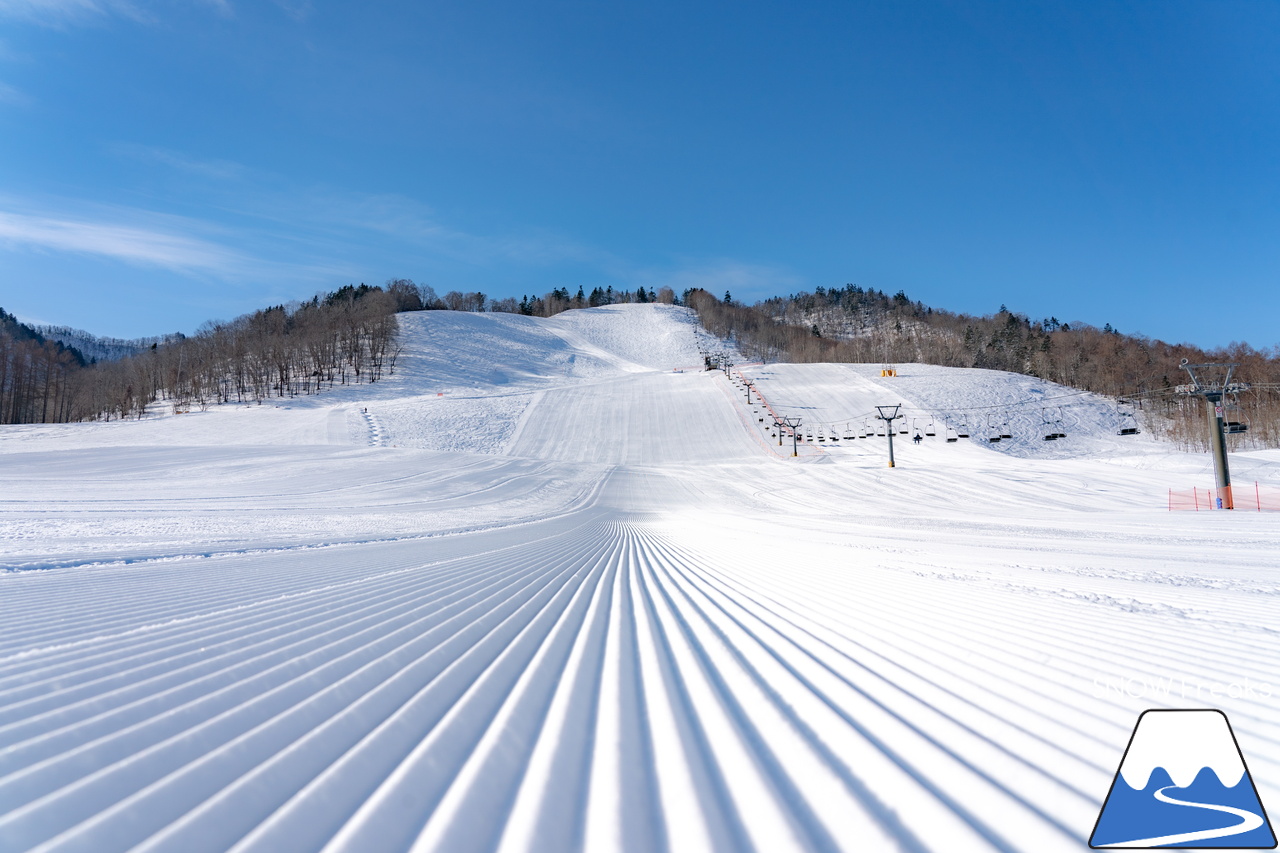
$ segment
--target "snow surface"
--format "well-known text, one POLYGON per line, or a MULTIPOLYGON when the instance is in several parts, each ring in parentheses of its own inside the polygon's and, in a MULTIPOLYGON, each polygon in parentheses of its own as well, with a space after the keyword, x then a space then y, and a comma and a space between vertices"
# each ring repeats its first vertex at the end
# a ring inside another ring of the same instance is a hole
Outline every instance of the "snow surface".
MULTIPOLYGON (((1167 489, 1212 484, 1211 460, 1134 436, 1118 437, 1108 402, 1021 376, 904 364, 894 379, 867 365, 744 365, 771 409, 839 433, 887 402, 918 419, 1007 410, 1012 441, 897 440, 892 471, 884 437, 778 446, 738 384, 696 368, 705 338, 682 308, 634 305, 570 312, 550 320, 441 311, 402 315, 404 353, 388 380, 297 400, 121 422, 0 428, 0 850, 141 851, 1083 850, 1138 715, 1145 708, 1222 708, 1229 716, 1264 803, 1280 803, 1280 517, 1269 513, 1167 512, 1167 489), (1045 443, 1038 433, 1051 396, 1069 437, 1045 443)), ((1280 484, 1280 452, 1233 454, 1235 480, 1280 484)))

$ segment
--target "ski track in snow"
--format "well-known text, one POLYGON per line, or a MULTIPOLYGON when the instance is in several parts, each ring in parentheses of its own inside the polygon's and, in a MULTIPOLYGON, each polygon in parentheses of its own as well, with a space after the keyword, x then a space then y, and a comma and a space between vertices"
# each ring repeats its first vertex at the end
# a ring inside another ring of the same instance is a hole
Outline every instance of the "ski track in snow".
MULTIPOLYGON (((1079 417, 1067 441, 900 445, 896 470, 886 470, 884 438, 782 452, 727 377, 696 371, 698 332, 682 311, 661 306, 615 306, 551 319, 427 312, 406 317, 403 366, 381 387, 350 387, 312 400, 110 424, 4 429, 0 441, 0 675, 0 851, 347 851, 1062 851, 1083 849, 1137 713, 1148 707, 1220 707, 1229 712, 1264 802, 1280 793, 1278 520, 1269 514, 1165 513, 1163 491, 1203 472, 1203 462, 1079 417)), ((859 365, 745 367, 775 409, 825 422, 889 401, 942 410, 1058 392, 1024 377, 903 365, 898 385, 859 365)), ((1261 451, 1241 460, 1272 481, 1280 455, 1261 451)))

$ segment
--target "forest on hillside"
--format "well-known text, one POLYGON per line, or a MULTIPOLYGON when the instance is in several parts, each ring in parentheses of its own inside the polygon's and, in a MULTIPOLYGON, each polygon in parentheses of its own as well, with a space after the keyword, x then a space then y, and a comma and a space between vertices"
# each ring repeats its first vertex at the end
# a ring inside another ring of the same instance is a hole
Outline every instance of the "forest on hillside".
POLYGON ((292 306, 272 306, 227 322, 208 322, 192 336, 173 335, 122 358, 94 362, 72 347, 50 339, 0 311, 0 423, 46 423, 142 416, 157 400, 169 403, 175 413, 227 402, 261 402, 270 397, 288 397, 317 393, 334 385, 376 381, 393 367, 398 353, 396 313, 418 305, 417 294, 394 288, 361 286, 346 287, 292 306))
POLYGON ((1179 366, 1183 358, 1194 364, 1227 362, 1237 364, 1234 379, 1250 386, 1228 401, 1229 415, 1249 429, 1230 438, 1234 447, 1280 447, 1280 347, 1260 350, 1240 342, 1213 351, 1119 332, 1112 328, 1060 322, 1054 317, 1035 320, 1004 308, 984 318, 935 309, 909 299, 901 290, 895 296, 850 284, 842 287, 772 298, 748 307, 700 290, 687 293, 684 299, 710 333, 732 341, 746 357, 761 361, 882 363, 886 365, 917 363, 1015 372, 1133 402, 1148 429, 1186 449, 1208 449, 1208 424, 1202 399, 1176 393, 1190 378, 1179 366))

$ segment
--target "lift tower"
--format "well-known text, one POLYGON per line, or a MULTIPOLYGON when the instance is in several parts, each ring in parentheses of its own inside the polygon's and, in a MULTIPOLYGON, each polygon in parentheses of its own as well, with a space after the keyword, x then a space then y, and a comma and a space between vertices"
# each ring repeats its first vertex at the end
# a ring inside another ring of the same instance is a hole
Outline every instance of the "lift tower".
POLYGON ((1224 397, 1248 388, 1242 383, 1232 383, 1231 378, 1238 363, 1189 364, 1185 357, 1179 364, 1191 377, 1191 384, 1178 386, 1175 390, 1186 395, 1200 396, 1205 399, 1209 430, 1209 438, 1214 460, 1217 491, 1216 505, 1218 509, 1234 509, 1224 431, 1224 397))
POLYGON ((791 430, 793 441, 793 457, 798 456, 798 430, 803 420, 799 417, 787 417, 782 420, 791 430))
POLYGON ((888 444, 889 456, 888 467, 893 468, 895 464, 893 448, 893 438, 894 432, 893 421, 900 417, 898 413, 902 404, 890 406, 876 406, 878 413, 878 418, 885 421, 886 425, 886 433, 888 437, 888 444))

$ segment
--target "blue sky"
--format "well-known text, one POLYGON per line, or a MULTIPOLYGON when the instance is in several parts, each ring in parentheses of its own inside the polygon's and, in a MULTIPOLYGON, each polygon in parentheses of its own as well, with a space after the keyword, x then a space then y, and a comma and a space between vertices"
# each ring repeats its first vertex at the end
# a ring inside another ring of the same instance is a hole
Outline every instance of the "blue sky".
POLYGON ((106 0, 0 0, 0 306, 24 318, 124 337, 179 331, 346 284, 401 277, 502 298, 566 287, 702 286, 743 300, 849 282, 907 295, 936 307, 985 315, 1000 307, 1214 347, 1239 339, 1260 347, 1280 344, 1280 12, 1275 2, 688 2, 450 2, 366 3, 106 0))

